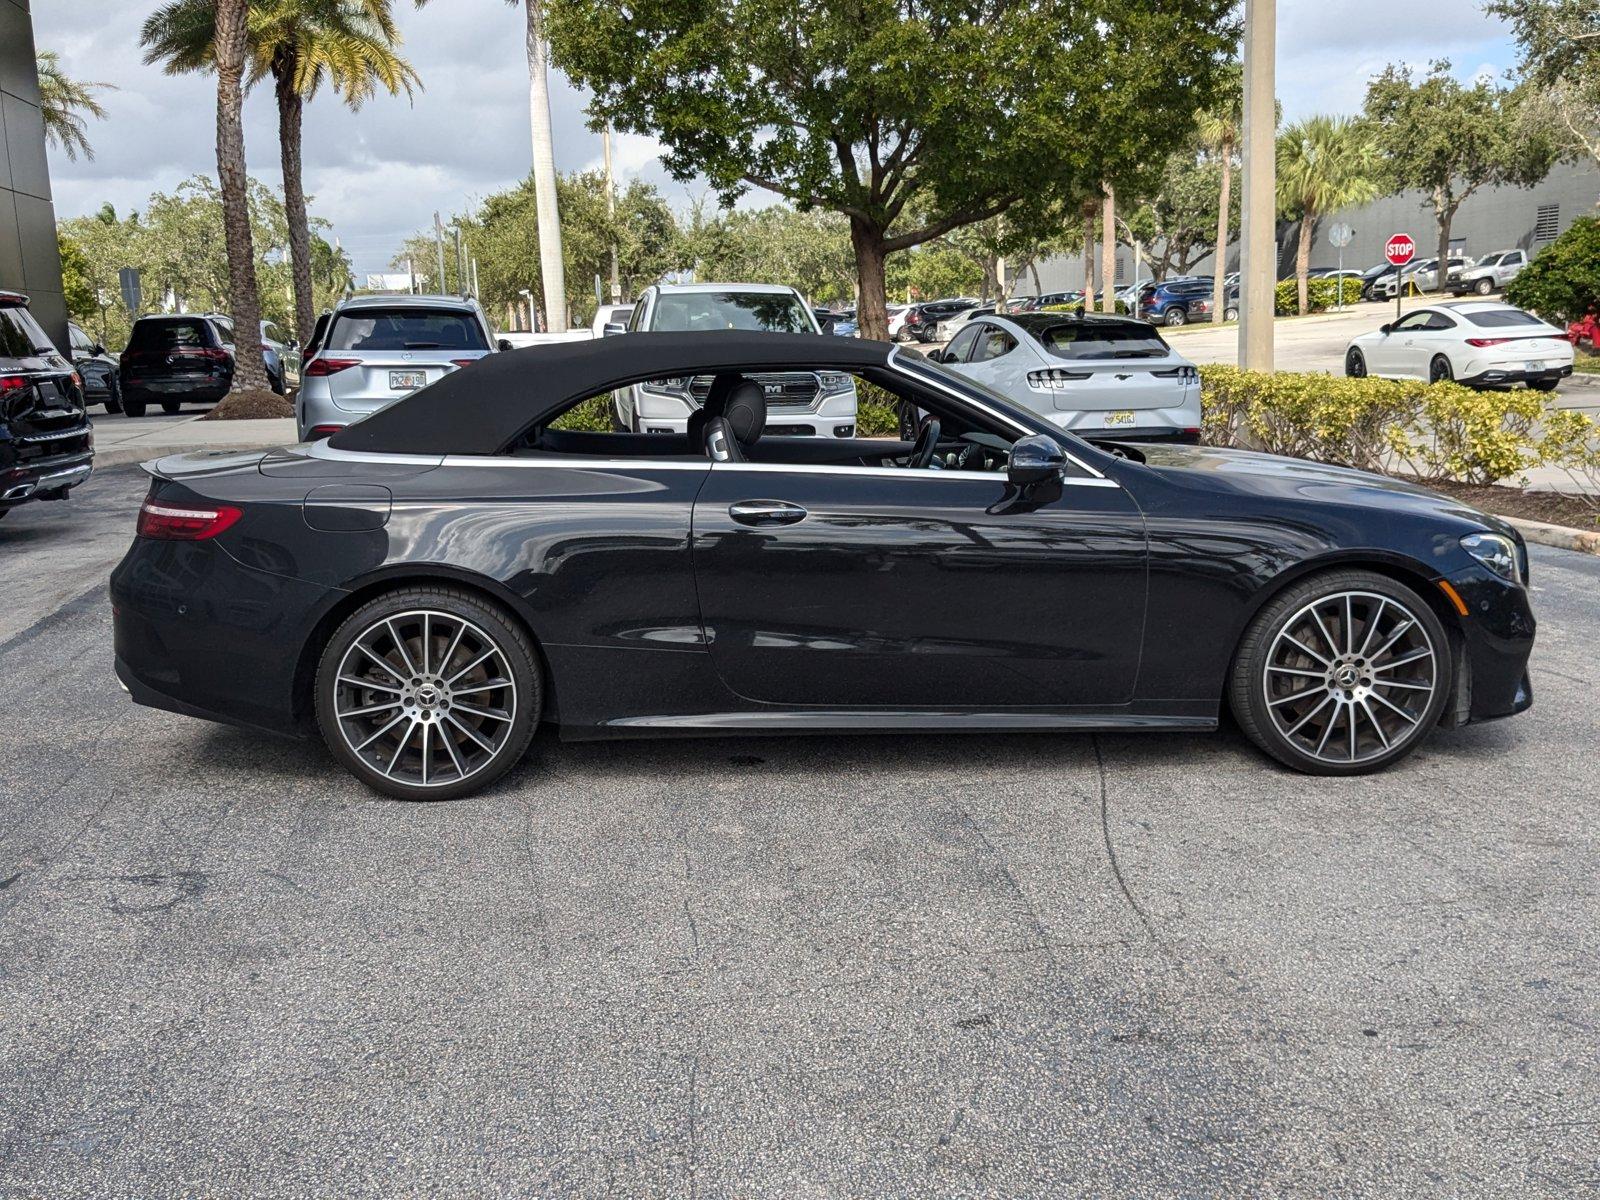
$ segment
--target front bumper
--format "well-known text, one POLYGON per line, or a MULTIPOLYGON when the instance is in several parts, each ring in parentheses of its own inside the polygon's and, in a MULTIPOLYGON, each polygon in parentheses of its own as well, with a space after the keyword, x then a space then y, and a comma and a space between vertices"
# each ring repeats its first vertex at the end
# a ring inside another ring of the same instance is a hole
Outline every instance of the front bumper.
POLYGON ((1508 582, 1480 567, 1452 576, 1449 581, 1469 610, 1458 622, 1463 642, 1459 668, 1465 677, 1457 679, 1460 722, 1498 719, 1526 711, 1534 702, 1528 666, 1537 627, 1526 587, 1508 582))

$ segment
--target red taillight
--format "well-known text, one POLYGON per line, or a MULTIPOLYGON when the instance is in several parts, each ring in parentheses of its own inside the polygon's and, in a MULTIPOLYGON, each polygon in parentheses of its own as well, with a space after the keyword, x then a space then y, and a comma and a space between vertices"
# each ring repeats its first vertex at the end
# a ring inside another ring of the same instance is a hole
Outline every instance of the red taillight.
POLYGON ((147 498, 138 513, 137 536, 173 540, 201 540, 215 537, 238 521, 242 515, 241 509, 230 506, 185 506, 161 504, 147 498))
POLYGON ((325 357, 316 357, 304 366, 303 375, 307 377, 325 377, 356 366, 360 365, 360 360, 325 357))
POLYGON ((307 441, 313 441, 328 437, 344 428, 343 424, 320 424, 309 428, 307 441))
POLYGON ((1480 348, 1493 346, 1505 343, 1514 339, 1503 338, 1470 338, 1466 339, 1467 344, 1471 346, 1480 348))
POLYGON ((471 365, 478 360, 474 358, 458 358, 450 360, 452 364, 458 368, 464 368, 471 365))
POLYGON ((22 376, 0 376, 0 392, 19 390, 28 386, 29 382, 27 378, 22 376))

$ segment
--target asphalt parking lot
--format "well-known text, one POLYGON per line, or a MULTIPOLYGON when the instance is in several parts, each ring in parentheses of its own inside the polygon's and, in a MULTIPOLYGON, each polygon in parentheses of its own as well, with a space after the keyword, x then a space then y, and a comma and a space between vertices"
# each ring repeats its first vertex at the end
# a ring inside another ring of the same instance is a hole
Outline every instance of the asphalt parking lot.
POLYGON ((486 796, 448 805, 402 805, 367 794, 321 750, 131 706, 114 684, 104 578, 130 537, 143 476, 121 468, 98 475, 68 504, 30 505, 0 522, 0 675, 7 693, 0 819, 0 1195, 463 1194, 682 1196, 1559 1195, 1600 1190, 1599 720, 1600 559, 1534 548, 1536 708, 1511 721, 1442 734, 1387 776, 1311 781, 1272 767, 1231 730, 1216 736, 857 737, 564 746, 542 734, 526 763, 486 796))

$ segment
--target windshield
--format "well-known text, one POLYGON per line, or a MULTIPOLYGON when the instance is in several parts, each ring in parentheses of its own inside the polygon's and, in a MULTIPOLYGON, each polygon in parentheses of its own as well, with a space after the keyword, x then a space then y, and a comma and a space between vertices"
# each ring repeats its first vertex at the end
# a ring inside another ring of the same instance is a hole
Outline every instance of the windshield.
POLYGON ((1169 348, 1151 326, 1140 324, 1063 321, 1048 325, 1031 322, 1025 326, 1054 357, 1070 360, 1113 358, 1118 359, 1164 357, 1169 353, 1169 348))
POLYGON ((397 307, 392 309, 362 308, 341 313, 334 319, 325 350, 388 351, 423 349, 443 349, 457 351, 484 351, 489 349, 477 320, 468 312, 397 307))
POLYGON ((724 292, 664 293, 658 297, 652 323, 653 330, 671 332, 725 330, 745 330, 790 333, 817 333, 812 316, 796 295, 788 293, 724 292))
POLYGON ((1531 314, 1517 309, 1505 308, 1491 310, 1469 311, 1463 314, 1472 324, 1485 328, 1541 326, 1544 322, 1531 314))
POLYGON ((1498 265, 1502 258, 1502 254, 1496 253, 1488 256, 1481 260, 1478 266, 1491 266, 1498 265))
POLYGON ((53 344, 27 308, 19 306, 0 307, 0 357, 33 357, 37 355, 54 353, 53 344))

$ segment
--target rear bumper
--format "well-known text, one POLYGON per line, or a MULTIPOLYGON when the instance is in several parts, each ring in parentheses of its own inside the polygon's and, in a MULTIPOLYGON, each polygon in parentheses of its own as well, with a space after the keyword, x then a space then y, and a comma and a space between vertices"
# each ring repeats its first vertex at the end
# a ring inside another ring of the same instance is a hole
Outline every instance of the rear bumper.
POLYGON ((216 403, 227 395, 231 384, 231 379, 204 378, 200 379, 149 377, 129 379, 125 377, 121 383, 125 398, 150 402, 162 402, 216 403))
POLYGON ((1152 427, 1118 431, 1113 429, 1093 430, 1083 429, 1073 431, 1089 442, 1168 443, 1195 445, 1200 444, 1200 432, 1198 428, 1152 427))
POLYGON ((1573 365, 1567 364, 1559 367, 1553 367, 1531 372, 1523 368, 1510 365, 1486 368, 1473 375, 1461 378, 1457 382, 1469 387, 1486 387, 1510 385, 1515 383, 1552 382, 1571 376, 1573 372, 1573 365))
POLYGON ((89 448, 69 453, 12 463, 0 471, 0 508, 9 508, 33 499, 58 499, 64 497, 69 490, 85 482, 92 473, 93 449, 89 448))

